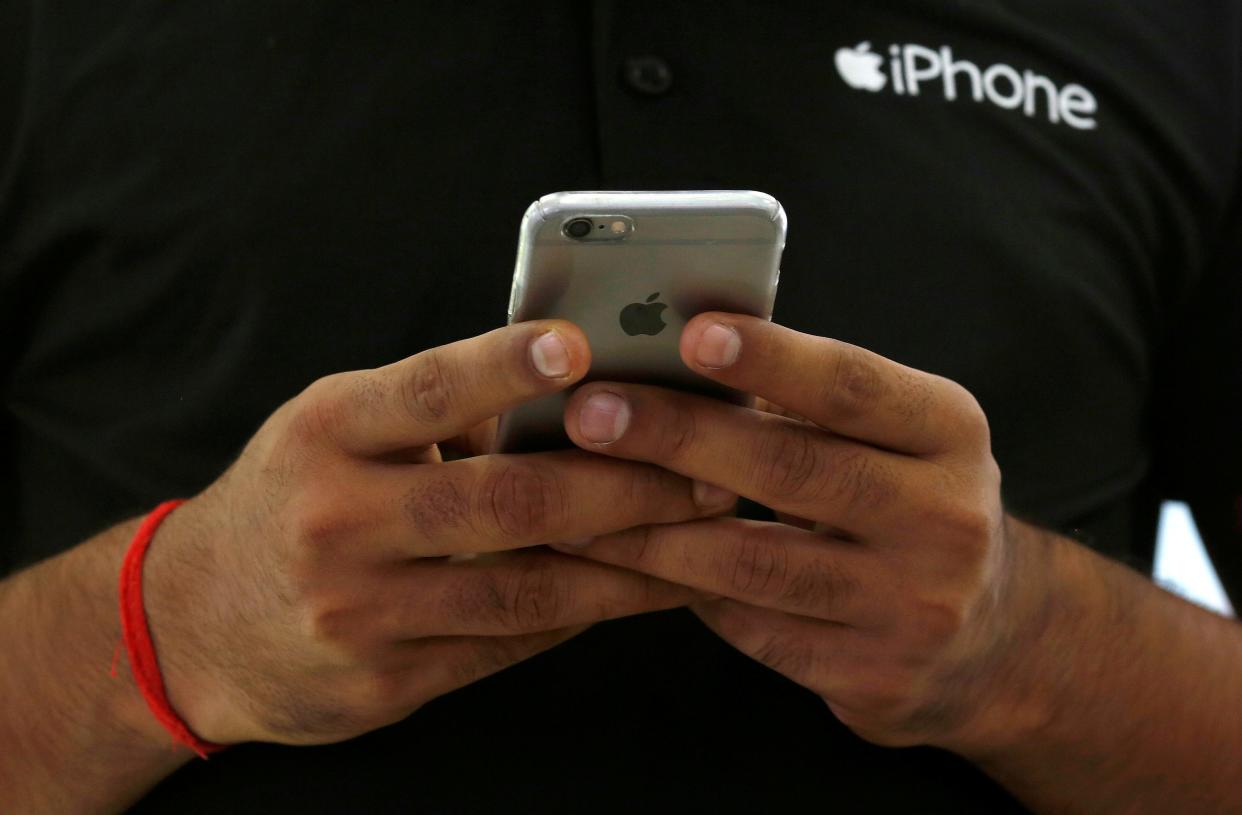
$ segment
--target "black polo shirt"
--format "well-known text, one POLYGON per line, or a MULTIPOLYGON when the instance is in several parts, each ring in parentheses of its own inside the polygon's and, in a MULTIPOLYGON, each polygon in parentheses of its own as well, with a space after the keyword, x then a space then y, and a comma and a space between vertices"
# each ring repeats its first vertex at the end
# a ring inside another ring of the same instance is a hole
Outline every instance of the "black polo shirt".
MULTIPOLYGON (((846 340, 966 384, 988 411, 1008 509, 1147 569, 1158 498, 1176 490, 1237 490, 1241 367, 1237 260, 1221 255, 1221 240, 1236 232, 1242 25, 1238 2, 1173 3, 1151 0, 767 4, 643 2, 458 4, 382 3, 0 1, 0 295, 3 473, 0 556, 7 571, 69 547, 105 526, 212 482, 269 412, 321 374, 382 364, 503 323, 519 215, 534 197, 561 189, 755 188, 781 199, 791 222, 775 319, 799 330, 846 340)), ((314 748, 243 745, 176 772, 135 809, 140 812, 569 812, 1004 811, 1017 805, 965 761, 935 749, 882 750, 853 737, 815 696, 734 652, 682 610, 599 625, 562 647, 430 704, 402 723, 344 744, 314 748)))

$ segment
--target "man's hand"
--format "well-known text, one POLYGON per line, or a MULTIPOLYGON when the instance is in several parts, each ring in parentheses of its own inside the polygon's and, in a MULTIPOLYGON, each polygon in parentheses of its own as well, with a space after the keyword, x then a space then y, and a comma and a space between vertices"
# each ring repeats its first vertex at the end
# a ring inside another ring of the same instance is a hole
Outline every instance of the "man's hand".
POLYGON ((609 456, 659 463, 672 471, 722 487, 809 522, 807 528, 723 518, 631 530, 598 538, 584 547, 557 547, 598 562, 621 566, 721 596, 694 606, 705 623, 736 647, 822 696, 837 716, 864 737, 884 745, 947 744, 974 734, 997 686, 997 672, 1034 607, 1036 571, 1027 571, 1024 587, 1015 564, 1031 554, 1017 544, 1019 524, 1004 516, 985 414, 968 392, 951 381, 900 365, 857 347, 795 332, 752 317, 708 313, 690 321, 680 347, 686 365, 716 381, 762 397, 808 420, 804 421, 647 386, 594 383, 579 388, 566 408, 566 428, 579 447, 609 456))
POLYGON ((583 333, 567 322, 525 323, 429 351, 381 369, 328 376, 279 409, 261 428, 232 468, 211 487, 171 515, 152 543, 145 574, 148 614, 171 701, 198 736, 223 743, 250 740, 315 743, 344 739, 403 718, 424 702, 555 644, 599 620, 685 604, 697 596, 692 590, 633 572, 526 546, 605 534, 640 524, 679 522, 721 512, 733 498, 719 495, 715 504, 696 503, 692 481, 653 465, 609 460, 575 450, 523 456, 490 455, 443 462, 436 445, 519 403, 574 384, 589 367, 589 350, 583 333))
POLYGON ((1003 513, 987 423, 976 401, 958 385, 846 344, 801 334, 751 317, 714 313, 696 316, 682 333, 681 354, 687 365, 711 379, 767 399, 782 416, 650 387, 595 382, 578 390, 566 406, 566 428, 579 447, 609 456, 654 463, 767 504, 794 525, 719 518, 623 531, 562 551, 666 579, 718 596, 692 606, 707 625, 743 651, 819 694, 841 720, 870 741, 888 745, 930 744, 954 750, 974 761, 1038 812, 1242 812, 1236 769, 1242 744, 1242 628, 1154 587, 1141 576, 1066 539, 1021 523, 1003 513))

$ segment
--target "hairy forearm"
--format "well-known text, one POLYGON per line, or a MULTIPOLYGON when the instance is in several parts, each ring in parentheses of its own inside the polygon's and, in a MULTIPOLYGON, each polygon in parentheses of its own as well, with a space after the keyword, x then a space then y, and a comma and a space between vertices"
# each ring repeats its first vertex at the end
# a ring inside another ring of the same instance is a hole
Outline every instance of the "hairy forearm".
POLYGON ((0 813, 112 812, 121 810, 188 759, 189 752, 174 748, 141 699, 122 652, 114 677, 108 671, 121 638, 117 604, 117 579, 124 550, 137 524, 133 521, 116 527, 67 552, 0 582, 0 712, 0 813))
POLYGON ((992 723, 988 738, 961 750, 1038 812, 1179 813, 1242 811, 1242 793, 1238 773, 1242 760, 1242 626, 1194 606, 1156 587, 1141 576, 1070 541, 1047 535, 1031 542, 1052 581, 1030 618, 1029 640, 1019 639, 1021 654, 1009 664, 1004 679, 1013 693, 1002 693, 986 717, 992 723))

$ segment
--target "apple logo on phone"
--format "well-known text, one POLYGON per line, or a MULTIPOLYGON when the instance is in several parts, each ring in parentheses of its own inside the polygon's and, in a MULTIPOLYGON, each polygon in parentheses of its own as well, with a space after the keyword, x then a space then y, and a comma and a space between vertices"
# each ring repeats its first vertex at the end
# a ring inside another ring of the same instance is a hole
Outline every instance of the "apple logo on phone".
POLYGON ((625 333, 631 336, 640 335, 658 335, 666 326, 661 313, 668 307, 663 303, 655 302, 659 295, 659 291, 650 295, 645 302, 634 302, 624 307, 621 311, 619 316, 620 324, 625 333))

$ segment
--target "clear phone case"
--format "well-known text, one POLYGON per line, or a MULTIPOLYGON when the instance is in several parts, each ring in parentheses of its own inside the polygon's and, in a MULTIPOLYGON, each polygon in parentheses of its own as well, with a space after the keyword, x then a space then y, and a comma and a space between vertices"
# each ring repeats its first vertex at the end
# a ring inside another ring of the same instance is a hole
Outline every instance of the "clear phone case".
MULTIPOLYGON (((771 318, 786 232, 786 215, 776 198, 757 191, 686 191, 564 192, 544 196, 529 207, 522 221, 509 308, 509 323, 550 318, 567 319, 584 329, 592 348, 592 366, 585 381, 606 380, 657 384, 741 403, 747 398, 693 373, 681 360, 678 349, 681 330, 689 319, 700 312, 719 310, 771 318), (581 234, 584 219, 590 223, 590 234, 581 234)), ((525 452, 570 446, 562 421, 567 394, 560 393, 527 403, 501 417, 496 443, 497 452, 525 452)))

